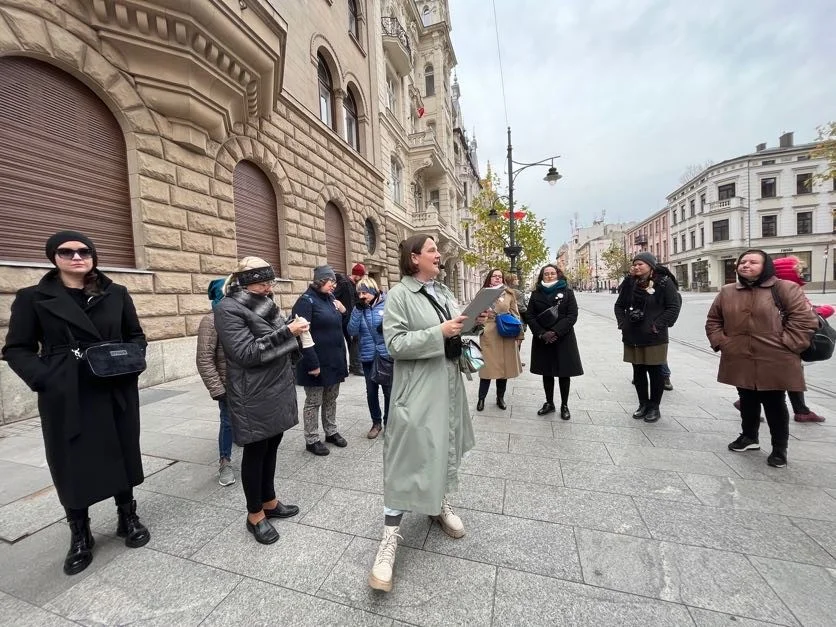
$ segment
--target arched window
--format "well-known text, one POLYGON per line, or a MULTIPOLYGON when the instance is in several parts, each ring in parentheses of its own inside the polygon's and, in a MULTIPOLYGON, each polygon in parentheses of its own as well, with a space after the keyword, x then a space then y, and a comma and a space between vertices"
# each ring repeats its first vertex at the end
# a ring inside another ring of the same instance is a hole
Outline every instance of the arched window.
POLYGON ((391 178, 391 191, 394 203, 403 204, 403 173, 402 168, 397 159, 393 156, 390 160, 391 178))
POLYGON ((327 125, 335 130, 334 105, 334 93, 333 84, 330 71, 322 55, 318 54, 318 77, 319 91, 320 119, 327 125))
POLYGON ((359 13, 357 0, 348 0, 349 22, 349 33, 359 40, 359 13))
POLYGON ((367 218, 364 223, 364 235, 367 248, 370 255, 375 253, 377 246, 377 234, 375 226, 371 219, 367 218))
POLYGON ((278 204, 276 194, 270 181, 264 172, 254 163, 247 161, 240 161, 235 167, 233 177, 233 193, 235 217, 237 257, 252 256, 260 257, 272 265, 277 276, 281 274, 279 229, 278 218, 278 204))
POLYGON ((430 9, 428 5, 424 5, 422 12, 422 21, 424 26, 429 26, 431 23, 431 13, 430 9))
POLYGON ((70 228, 85 233, 96 243, 100 266, 135 267, 135 257, 126 147, 122 130, 108 107, 85 85, 56 67, 30 58, 8 56, 0 58, 0 226, 0 259, 19 262, 44 261, 44 241, 54 232, 70 228))
POLYGON ((345 96, 343 104, 345 120, 345 127, 346 141, 354 150, 359 152, 359 135, 358 114, 356 101, 350 89, 349 89, 345 96))
POLYGON ((425 79, 425 94, 427 97, 435 95, 435 91, 434 70, 432 64, 427 64, 424 69, 425 79))

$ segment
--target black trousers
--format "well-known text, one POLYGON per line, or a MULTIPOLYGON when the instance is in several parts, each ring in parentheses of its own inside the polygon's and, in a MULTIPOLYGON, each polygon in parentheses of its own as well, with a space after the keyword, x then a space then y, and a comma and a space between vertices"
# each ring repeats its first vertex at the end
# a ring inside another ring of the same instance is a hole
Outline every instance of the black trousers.
MULTIPOLYGON (((561 405, 565 405, 568 406, 568 399, 570 390, 571 378, 567 377, 559 377, 558 381, 561 400, 561 405)), ((546 401, 554 406, 554 377, 543 375, 542 377, 544 390, 546 397, 546 401)))
MULTIPOLYGON (((65 507, 65 510, 68 520, 79 521, 85 521, 89 516, 89 508, 74 509, 65 507)), ((133 500, 133 491, 132 488, 114 495, 114 501, 117 506, 129 503, 133 500)))
MULTIPOLYGON (((486 397, 490 388, 491 379, 480 379, 478 398, 483 399, 486 397)), ((497 398, 504 398, 507 387, 507 379, 497 379, 496 382, 497 398)))
POLYGON ((282 440, 283 432, 268 439, 244 445, 243 449, 241 469, 241 478, 246 500, 248 512, 254 514, 262 511, 264 502, 268 502, 276 498, 274 481, 276 466, 277 449, 282 440))
POLYGON ((650 404, 658 409, 661 402, 664 390, 664 377, 662 373, 662 365, 653 365, 633 364, 633 375, 638 398, 640 404, 650 404), (649 394, 648 391, 648 381, 649 383, 649 394))
POLYGON ((789 435, 789 414, 787 409, 784 391, 767 391, 738 388, 741 405, 741 431, 744 436, 757 441, 760 422, 760 407, 763 406, 765 416, 771 435, 772 446, 786 449, 789 435))

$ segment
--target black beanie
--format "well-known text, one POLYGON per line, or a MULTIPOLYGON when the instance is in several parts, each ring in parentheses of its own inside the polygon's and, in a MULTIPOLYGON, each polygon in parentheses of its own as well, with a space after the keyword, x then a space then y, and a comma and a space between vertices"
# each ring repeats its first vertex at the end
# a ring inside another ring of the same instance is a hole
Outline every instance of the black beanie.
POLYGON ((55 265, 55 257, 57 249, 63 244, 72 241, 77 241, 82 243, 92 251, 93 268, 97 267, 97 252, 94 244, 91 239, 79 232, 67 230, 55 233, 47 241, 45 247, 45 252, 48 259, 55 265))
POLYGON ((633 257, 632 261, 638 260, 644 262, 654 270, 655 270, 658 263, 657 259, 652 253, 644 251, 637 254, 633 257))

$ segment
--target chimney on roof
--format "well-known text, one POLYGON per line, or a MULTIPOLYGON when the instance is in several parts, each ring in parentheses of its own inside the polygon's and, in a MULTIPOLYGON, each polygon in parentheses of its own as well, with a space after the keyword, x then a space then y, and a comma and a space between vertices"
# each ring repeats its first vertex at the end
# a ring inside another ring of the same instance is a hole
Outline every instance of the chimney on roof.
POLYGON ((756 146, 756 152, 760 152, 766 150, 766 143, 761 143, 756 146))
POLYGON ((793 132, 785 132, 780 136, 779 141, 779 146, 782 148, 786 148, 793 147, 793 132))

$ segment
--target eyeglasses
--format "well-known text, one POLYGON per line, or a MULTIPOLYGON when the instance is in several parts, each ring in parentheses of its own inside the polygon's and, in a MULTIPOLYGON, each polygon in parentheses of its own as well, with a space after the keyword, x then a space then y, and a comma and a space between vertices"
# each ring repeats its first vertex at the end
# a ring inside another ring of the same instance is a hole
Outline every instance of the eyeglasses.
POLYGON ((84 260, 92 258, 93 252, 89 247, 75 249, 69 248, 58 248, 56 251, 56 255, 60 258, 66 260, 73 260, 76 254, 82 259, 84 260))

